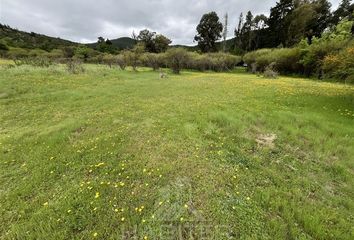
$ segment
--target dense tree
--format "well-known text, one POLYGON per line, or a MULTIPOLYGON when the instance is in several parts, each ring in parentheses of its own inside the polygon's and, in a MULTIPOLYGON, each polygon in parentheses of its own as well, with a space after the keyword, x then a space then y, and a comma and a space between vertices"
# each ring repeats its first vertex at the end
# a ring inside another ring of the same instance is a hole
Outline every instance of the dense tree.
POLYGON ((108 39, 106 40, 102 37, 98 37, 97 45, 96 45, 95 49, 100 52, 104 53, 108 53, 112 54, 116 52, 116 48, 114 47, 112 42, 108 39))
POLYGON ((247 16, 246 14, 245 22, 241 31, 241 35, 243 47, 246 51, 252 50, 254 48, 252 47, 255 33, 254 30, 255 30, 254 25, 255 27, 253 15, 250 10, 249 12, 248 10, 247 16))
POLYGON ((255 17, 253 21, 254 21, 255 34, 254 39, 254 49, 258 49, 258 48, 262 47, 263 36, 265 35, 265 29, 268 28, 267 21, 268 23, 268 19, 264 14, 260 14, 255 17))
POLYGON ((216 42, 218 40, 221 38, 221 34, 223 29, 223 27, 222 23, 220 23, 218 15, 214 12, 209 12, 211 13, 204 14, 201 19, 199 24, 197 27, 197 34, 194 39, 194 40, 198 42, 198 46, 202 52, 213 52, 217 51, 216 42))
POLYGON ((351 0, 342 0, 338 8, 333 14, 333 24, 337 25, 340 21, 346 17, 352 17, 353 13, 353 4, 351 4, 351 0))
POLYGON ((312 4, 313 7, 316 13, 313 20, 310 23, 307 30, 306 36, 308 39, 309 43, 311 43, 314 36, 319 37, 320 37, 323 32, 330 24, 330 19, 332 18, 331 7, 331 3, 327 0, 315 0, 312 4))
POLYGON ((146 52, 156 53, 165 52, 170 44, 172 43, 172 41, 163 35, 152 32, 147 29, 143 29, 145 30, 140 31, 139 35, 136 38, 137 40, 142 42, 144 44, 146 52))
POLYGON ((98 36, 98 41, 97 42, 98 44, 105 43, 105 39, 104 38, 100 36, 99 38, 98 36))
POLYGON ((1 42, 0 43, 0 51, 8 51, 9 49, 6 44, 5 44, 1 42))
POLYGON ((289 16, 289 25, 287 30, 285 46, 291 46, 300 42, 306 35, 307 34, 309 34, 311 30, 309 25, 315 20, 315 16, 316 14, 315 10, 311 4, 306 3, 298 6, 297 7, 289 16))
POLYGON ((270 12, 270 16, 268 22, 269 27, 268 30, 268 36, 269 42, 271 42, 273 46, 277 46, 281 44, 286 45, 287 34, 287 30, 289 25, 288 16, 290 14, 294 11, 296 2, 292 0, 279 0, 281 1, 277 2, 275 7, 271 8, 270 12))
POLYGON ((0 57, 2 57, 6 55, 6 53, 9 49, 5 43, 0 42, 0 57))
POLYGON ((141 41, 144 45, 145 46, 145 50, 149 52, 155 52, 155 51, 154 41, 153 40, 156 34, 156 32, 152 32, 147 29, 144 29, 143 31, 142 29, 137 37, 137 40, 141 41))
POLYGON ((93 51, 93 50, 84 45, 80 45, 77 49, 76 47, 75 53, 75 57, 80 59, 84 61, 85 62, 87 61, 90 56, 90 52, 93 51))
POLYGON ((242 46, 242 38, 241 40, 242 35, 241 32, 244 24, 244 20, 243 13, 241 13, 239 17, 238 25, 237 26, 234 32, 235 37, 235 41, 234 46, 235 44, 234 51, 237 53, 241 53, 243 49, 242 46))
POLYGON ((168 48, 168 47, 172 42, 172 41, 163 35, 160 34, 155 36, 154 41, 155 52, 158 53, 165 52, 168 48))
POLYGON ((72 58, 75 54, 75 49, 72 47, 65 47, 62 49, 64 58, 72 58))
POLYGON ((299 42, 306 37, 310 45, 313 37, 320 37, 324 30, 330 25, 331 13, 330 9, 332 5, 326 0, 315 0, 310 2, 308 1, 298 1, 295 5, 295 9, 291 13, 287 15, 287 21, 288 25, 286 30, 285 28, 286 37, 285 46, 291 46, 299 42))

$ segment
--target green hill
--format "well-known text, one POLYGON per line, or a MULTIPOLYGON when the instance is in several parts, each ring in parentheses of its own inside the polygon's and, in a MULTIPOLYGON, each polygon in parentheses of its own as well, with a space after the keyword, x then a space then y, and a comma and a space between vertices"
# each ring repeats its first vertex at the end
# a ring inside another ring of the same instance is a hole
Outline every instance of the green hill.
POLYGON ((4 43, 10 47, 15 47, 29 49, 42 49, 48 51, 58 48, 68 46, 77 46, 77 43, 59 38, 52 37, 41 34, 39 34, 32 32, 27 32, 12 28, 7 25, 0 24, 0 42, 4 43))
MULTIPOLYGON (((10 47, 13 47, 29 49, 40 49, 48 51, 59 48, 70 46, 76 46, 80 44, 71 41, 32 32, 27 32, 16 29, 11 27, 7 25, 0 24, 0 42, 6 43, 5 44, 10 47)), ((116 39, 110 40, 115 48, 119 50, 130 49, 134 47, 137 41, 129 37, 121 37, 116 39)), ((199 49, 197 45, 193 46, 177 45, 173 45, 170 47, 181 47, 185 48, 190 51, 198 51, 199 49)), ((226 49, 229 50, 232 48, 234 39, 227 40, 226 49)), ((94 49, 97 47, 97 43, 90 43, 85 45, 89 47, 94 49)), ((222 49, 222 42, 218 42, 217 45, 220 50, 222 49)))
POLYGON ((136 43, 136 40, 133 39, 129 37, 122 37, 117 39, 111 40, 111 41, 113 45, 119 49, 129 49, 134 47, 136 43))
MULTIPOLYGON (((109 41, 111 41, 113 46, 119 50, 130 49, 134 47, 137 41, 129 37, 122 37, 115 39, 109 41)), ((86 45, 92 48, 96 48, 98 43, 90 43, 86 45)))

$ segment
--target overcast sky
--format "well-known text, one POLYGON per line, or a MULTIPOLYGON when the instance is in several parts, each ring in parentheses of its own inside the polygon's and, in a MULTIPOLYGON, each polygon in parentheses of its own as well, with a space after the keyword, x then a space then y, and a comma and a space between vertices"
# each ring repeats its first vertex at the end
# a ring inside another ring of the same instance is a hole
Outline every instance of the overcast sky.
MULTIPOLYGON (((193 44, 193 38, 195 34, 195 28, 203 14, 210 11, 216 11, 221 19, 227 11, 229 15, 229 37, 233 36, 233 30, 236 26, 238 17, 241 12, 245 12, 251 10, 254 15, 260 13, 269 14, 270 7, 275 5, 276 0, 98 0, 0 0, 0 22, 25 31, 31 31, 78 42, 95 42, 98 36, 113 39, 125 36, 130 36, 133 31, 138 32, 142 29, 147 28, 163 34, 167 36, 173 40, 173 44, 193 44)), ((337 7, 340 0, 331 0, 334 9, 337 7)))

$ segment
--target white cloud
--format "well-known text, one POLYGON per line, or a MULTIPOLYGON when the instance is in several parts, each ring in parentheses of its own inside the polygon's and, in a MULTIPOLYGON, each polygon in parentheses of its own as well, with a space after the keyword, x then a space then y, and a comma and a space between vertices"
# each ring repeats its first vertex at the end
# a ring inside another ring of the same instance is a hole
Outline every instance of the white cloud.
MULTIPOLYGON (((104 0, 97 1, 93 0, 62 0, 58 1, 38 0, 0 0, 0 22, 27 31, 32 31, 75 41, 84 42, 91 42, 96 41, 97 37, 101 36, 112 39, 125 36, 130 36, 133 30, 137 31, 146 28, 153 30, 166 35, 173 40, 173 44, 192 44, 196 26, 204 13, 211 11, 216 11, 221 18, 227 11, 229 14, 229 27, 230 31, 229 36, 233 33, 232 29, 236 26, 238 17, 240 13, 250 10, 255 14, 263 13, 268 14, 270 7, 275 5, 276 0, 254 0, 250 1, 238 0, 200 0, 196 1, 188 0, 104 0)), ((335 7, 338 5, 339 0, 331 0, 335 7)))

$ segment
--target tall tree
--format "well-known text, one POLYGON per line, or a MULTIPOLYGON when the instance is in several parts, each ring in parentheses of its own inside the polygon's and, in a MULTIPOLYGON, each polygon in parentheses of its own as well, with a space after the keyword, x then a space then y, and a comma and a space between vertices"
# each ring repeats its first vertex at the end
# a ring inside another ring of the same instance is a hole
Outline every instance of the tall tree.
POLYGON ((303 3, 305 4, 300 4, 296 6, 295 10, 290 14, 288 16, 289 25, 286 34, 286 41, 285 45, 287 46, 291 46, 298 43, 307 36, 307 34, 313 34, 313 32, 310 25, 311 24, 316 20, 316 12, 312 4, 308 3, 303 3))
POLYGON ((313 36, 314 37, 320 37, 323 32, 330 24, 332 18, 331 7, 331 3, 327 0, 314 0, 312 4, 314 9, 316 13, 313 19, 309 24, 306 35, 308 39, 308 42, 311 44, 313 36))
POLYGON ((154 41, 155 51, 157 53, 165 52, 168 48, 168 47, 172 42, 171 40, 163 35, 159 34, 160 35, 156 35, 153 41, 154 41))
POLYGON ((145 46, 145 50, 149 52, 155 52, 155 47, 154 42, 153 40, 156 34, 156 32, 152 32, 147 29, 144 29, 143 31, 142 29, 137 37, 137 40, 141 41, 144 45, 145 46))
POLYGON ((244 20, 243 13, 241 13, 239 17, 239 21, 237 27, 234 32, 235 37, 234 50, 236 53, 240 53, 241 52, 243 48, 242 47, 242 36, 241 32, 244 24, 244 20))
POLYGON ((105 39, 104 38, 100 36, 99 38, 98 36, 98 41, 97 42, 98 44, 106 42, 105 41, 105 39))
POLYGON ((209 12, 211 13, 204 14, 201 19, 199 24, 197 27, 197 34, 194 39, 194 40, 198 42, 199 49, 203 52, 212 52, 217 51, 216 45, 216 41, 220 39, 221 37, 221 33, 223 29, 222 23, 220 23, 218 15, 214 12, 209 12))
POLYGON ((111 41, 108 39, 106 40, 102 37, 98 37, 97 45, 96 45, 95 49, 98 51, 105 53, 114 53, 116 49, 113 45, 111 41))
POLYGON ((141 41, 144 45, 146 51, 153 53, 158 53, 166 51, 168 47, 168 45, 172 43, 171 40, 164 36, 160 34, 156 34, 156 32, 152 32, 147 29, 145 29, 141 31, 137 37, 137 40, 141 41))
POLYGON ((268 34, 269 39, 270 37, 270 42, 272 42, 273 47, 275 47, 281 44, 286 45, 287 36, 287 31, 289 24, 288 18, 287 17, 295 8, 295 6, 296 2, 292 0, 279 0, 281 1, 277 2, 275 7, 271 8, 270 12, 270 16, 268 22, 269 27, 268 34))
POLYGON ((351 0, 342 0, 338 8, 333 14, 333 24, 336 25, 344 18, 347 17, 351 17, 353 13, 353 9, 352 7, 351 0))
POLYGON ((243 47, 246 51, 253 50, 254 33, 255 27, 254 23, 253 14, 249 10, 247 14, 246 17, 245 22, 241 31, 241 35, 243 46, 243 47))
POLYGON ((267 22, 268 22, 268 18, 263 14, 260 14, 255 17, 253 21, 254 21, 254 26, 255 30, 254 35, 254 48, 257 49, 261 47, 262 46, 262 42, 264 38, 264 35, 266 35, 264 30, 268 27, 267 22))

